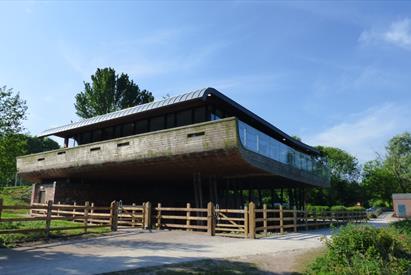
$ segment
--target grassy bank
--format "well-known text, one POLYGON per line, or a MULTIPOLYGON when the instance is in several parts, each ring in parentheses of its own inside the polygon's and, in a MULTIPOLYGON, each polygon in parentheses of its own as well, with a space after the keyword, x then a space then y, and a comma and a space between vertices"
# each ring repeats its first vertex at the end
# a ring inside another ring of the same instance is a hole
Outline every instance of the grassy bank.
POLYGON ((309 267, 307 274, 411 274, 411 221, 402 221, 393 224, 386 228, 376 228, 364 225, 348 225, 342 228, 328 240, 326 242, 327 250, 325 255, 318 257, 309 267))
MULTIPOLYGON (((31 190, 31 186, 22 186, 20 187, 12 187, 0 188, 0 198, 2 198, 5 205, 30 205, 31 190)), ((45 240, 46 236, 44 232, 30 232, 32 233, 16 234, 0 234, 0 247, 12 247, 25 242, 45 240)), ((45 228, 45 221, 28 221, 24 222, 12 222, 0 223, 0 230, 9 229, 41 229, 45 228)), ((73 230, 52 231, 49 238, 53 239, 58 238, 83 235, 85 231, 82 229, 71 229, 73 230)), ((8 218, 29 217, 29 210, 4 210, 1 215, 1 218, 8 218)), ((51 227, 66 227, 79 225, 79 223, 68 221, 51 221, 51 227)), ((109 232, 110 228, 90 228, 87 232, 92 234, 109 232)))

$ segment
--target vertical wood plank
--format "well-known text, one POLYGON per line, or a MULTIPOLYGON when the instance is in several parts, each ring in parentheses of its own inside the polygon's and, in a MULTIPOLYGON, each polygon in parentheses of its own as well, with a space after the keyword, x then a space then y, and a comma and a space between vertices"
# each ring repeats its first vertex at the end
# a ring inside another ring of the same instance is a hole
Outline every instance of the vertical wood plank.
POLYGON ((147 229, 151 229, 151 202, 146 202, 145 207, 145 228, 147 229))
POLYGON ((293 218, 294 232, 297 232, 297 209, 295 205, 293 208, 293 218))
POLYGON ((249 211, 248 206, 245 206, 244 209, 244 238, 248 238, 249 234, 249 211))
POLYGON ((191 231, 191 229, 189 227, 191 223, 190 220, 190 215, 191 211, 190 213, 191 204, 189 203, 187 203, 186 206, 187 210, 186 211, 186 227, 187 225, 186 231, 191 231))
POLYGON ((254 202, 250 202, 249 205, 249 235, 251 239, 255 239, 256 235, 256 229, 255 212, 255 206, 254 202))
POLYGON ((132 227, 135 227, 135 212, 134 207, 137 205, 134 203, 132 203, 133 210, 131 211, 132 221, 132 227))
POLYGON ((85 202, 84 215, 84 233, 87 233, 88 225, 88 215, 90 207, 90 205, 89 201, 87 201, 85 202))
POLYGON ((110 212, 110 220, 111 230, 113 231, 117 231, 118 219, 118 205, 116 201, 114 201, 111 203, 110 212))
POLYGON ((280 233, 283 234, 284 232, 284 222, 283 218, 284 218, 283 208, 282 204, 280 204, 279 208, 279 212, 280 228, 280 233))
POLYGON ((268 234, 267 225, 268 227, 267 216, 267 205, 265 204, 263 204, 263 221, 264 233, 266 237, 268 234))
POLYGON ((47 203, 47 210, 46 219, 45 232, 47 239, 49 236, 50 232, 51 220, 52 210, 52 206, 53 204, 51 200, 50 199, 47 203))
MULTIPOLYGON (((72 213, 73 211, 73 217, 72 215, 74 221, 75 217, 75 213, 76 211, 75 207, 73 207, 72 213)), ((76 202, 74 202, 73 205, 74 206, 76 206, 76 202)))
POLYGON ((214 219, 215 211, 214 204, 211 202, 210 201, 207 205, 207 232, 210 236, 214 236, 215 234, 215 223, 214 219))
POLYGON ((157 211, 157 228, 158 230, 161 229, 161 203, 158 203, 157 208, 158 208, 157 211))
POLYGON ((0 221, 1 219, 3 207, 3 200, 4 199, 0 198, 0 221))

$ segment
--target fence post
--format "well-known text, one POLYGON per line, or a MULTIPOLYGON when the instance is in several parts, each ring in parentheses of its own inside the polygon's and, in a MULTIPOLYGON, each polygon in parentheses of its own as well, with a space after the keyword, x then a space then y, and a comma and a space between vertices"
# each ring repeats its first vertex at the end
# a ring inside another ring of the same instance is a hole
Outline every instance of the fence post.
POLYGON ((89 201, 87 201, 85 202, 84 215, 84 233, 87 233, 88 219, 88 214, 90 206, 89 201))
POLYGON ((142 204, 142 229, 145 229, 146 223, 146 204, 144 201, 142 204))
POLYGON ((214 236, 215 234, 215 221, 214 219, 215 215, 215 211, 214 204, 211 202, 210 201, 207 205, 207 232, 210 236, 214 236))
POLYGON ((263 221, 264 233, 266 237, 268 233, 267 226, 268 228, 267 215, 267 205, 265 204, 263 204, 263 221))
POLYGON ((47 207, 46 224, 45 233, 47 238, 49 237, 51 221, 52 209, 52 202, 50 199, 47 203, 47 207))
POLYGON ((157 229, 160 230, 161 228, 161 203, 158 203, 157 208, 157 229))
POLYGON ((249 211, 248 206, 245 206, 244 209, 244 238, 248 238, 249 232, 249 211))
POLYGON ((95 207, 94 202, 92 202, 91 205, 90 209, 90 213, 91 221, 88 223, 93 224, 93 220, 94 218, 93 213, 94 215, 94 205, 95 207))
POLYGON ((145 205, 145 228, 147 229, 151 229, 151 204, 150 202, 146 202, 145 205))
POLYGON ((254 202, 250 202, 249 205, 249 235, 251 239, 255 239, 256 235, 256 226, 255 215, 256 217, 255 210, 255 206, 254 202))
POLYGON ((132 206, 133 208, 131 212, 132 214, 131 213, 132 217, 132 222, 131 220, 132 224, 132 227, 135 227, 135 212, 134 207, 137 205, 134 203, 132 203, 132 206))
POLYGON ((111 231, 117 231, 118 223, 118 205, 116 201, 114 201, 111 203, 110 212, 110 219, 111 231))
POLYGON ((308 210, 306 209, 304 209, 304 217, 305 229, 307 232, 308 228, 308 210))
POLYGON ((297 232, 297 210, 295 205, 293 208, 293 218, 294 232, 297 232))
POLYGON ((312 211, 313 217, 314 225, 318 230, 319 226, 317 224, 317 214, 316 209, 313 209, 313 213, 312 211))
POLYGON ((76 210, 75 205, 76 207, 76 202, 74 202, 73 205, 74 206, 72 211, 73 213, 73 222, 75 219, 75 214, 76 210))
POLYGON ((0 218, 1 220, 3 205, 3 200, 4 199, 0 198, 0 218))
POLYGON ((280 227, 280 233, 283 234, 284 232, 284 218, 283 207, 280 203, 279 209, 279 213, 280 227))
POLYGON ((57 215, 58 216, 60 216, 60 212, 59 214, 60 211, 60 208, 59 207, 61 203, 62 202, 58 201, 57 215))
POLYGON ((186 205, 187 210, 186 213, 186 231, 191 231, 190 227, 189 229, 191 223, 190 220, 190 211, 191 205, 192 204, 188 203, 186 205))

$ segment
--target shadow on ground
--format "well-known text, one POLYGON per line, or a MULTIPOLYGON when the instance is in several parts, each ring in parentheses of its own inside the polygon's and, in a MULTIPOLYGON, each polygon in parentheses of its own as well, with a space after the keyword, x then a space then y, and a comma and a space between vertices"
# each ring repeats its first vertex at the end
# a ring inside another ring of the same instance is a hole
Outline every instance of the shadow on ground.
POLYGON ((232 260, 228 260, 220 259, 222 260, 207 259, 209 260, 190 261, 192 262, 151 267, 127 270, 116 272, 102 273, 106 275, 134 275, 147 274, 158 275, 181 274, 190 274, 194 275, 207 274, 277 274, 300 274, 298 273, 275 273, 259 269, 255 264, 251 263, 243 262, 232 260))

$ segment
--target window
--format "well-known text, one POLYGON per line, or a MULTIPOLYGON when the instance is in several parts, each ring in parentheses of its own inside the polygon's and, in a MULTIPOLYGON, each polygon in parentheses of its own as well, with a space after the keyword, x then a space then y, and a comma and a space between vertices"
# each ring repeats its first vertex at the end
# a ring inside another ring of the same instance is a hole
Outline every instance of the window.
POLYGON ((171 128, 175 127, 175 114, 173 113, 169 114, 167 114, 166 117, 166 128, 171 128))
POLYGON ((187 111, 182 111, 177 113, 176 116, 176 126, 182 126, 192 124, 192 110, 185 110, 187 111))
POLYGON ((107 128, 103 129, 103 139, 106 140, 113 139, 114 137, 114 128, 112 127, 107 128))
POLYGON ((146 120, 143 120, 135 122, 135 133, 137 134, 144 133, 148 131, 148 121, 146 120))
POLYGON ((114 134, 115 138, 122 137, 122 125, 116 125, 114 128, 114 134))
POLYGON ((205 107, 201 107, 199 108, 195 108, 194 111, 194 123, 198 123, 206 121, 206 112, 205 107))
POLYGON ((94 142, 101 141, 102 139, 102 130, 98 129, 98 130, 93 131, 93 135, 91 136, 93 136, 92 141, 94 142))
POLYGON ((164 129, 165 119, 165 117, 164 116, 161 116, 157 117, 151 118, 150 123, 150 131, 155 131, 164 129))
POLYGON ((123 132, 122 136, 129 136, 134 134, 134 123, 128 123, 123 126, 123 132))

